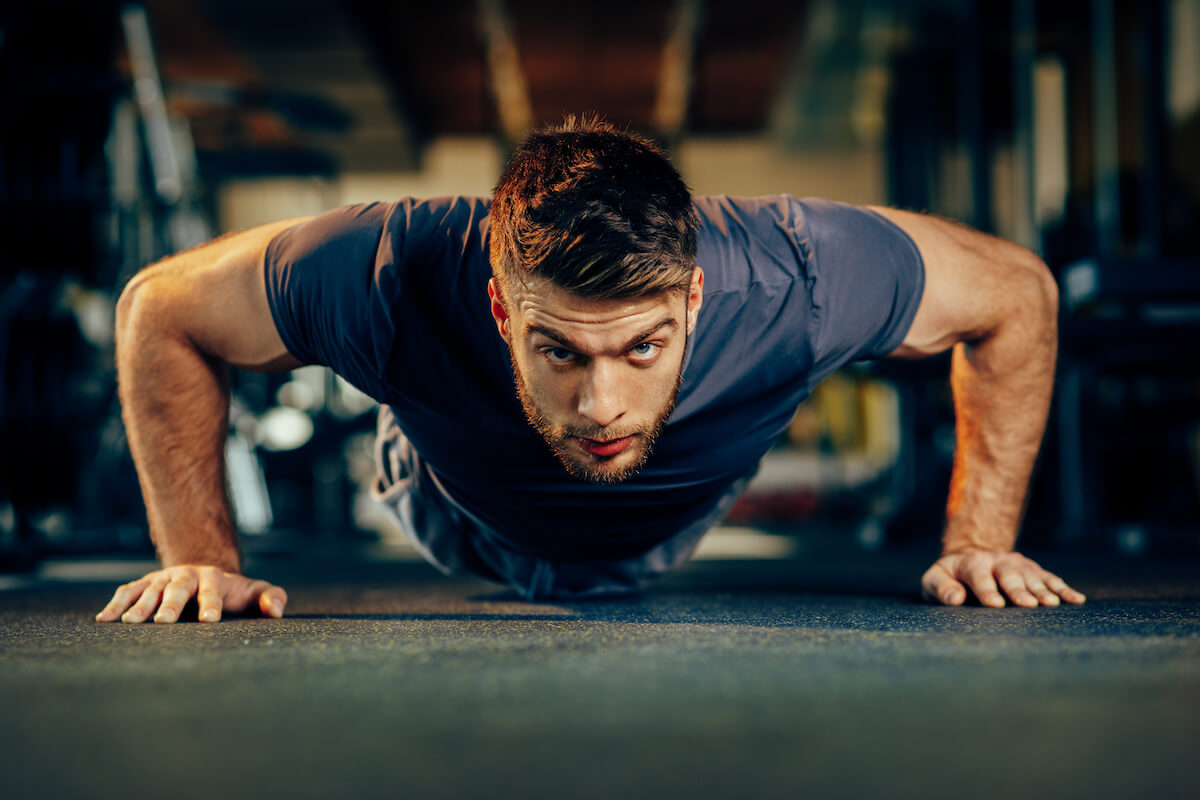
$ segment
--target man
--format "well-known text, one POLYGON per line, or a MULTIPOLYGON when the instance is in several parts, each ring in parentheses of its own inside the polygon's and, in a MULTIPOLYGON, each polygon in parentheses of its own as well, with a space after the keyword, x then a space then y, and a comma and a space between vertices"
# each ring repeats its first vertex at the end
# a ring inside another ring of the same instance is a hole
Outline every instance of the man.
POLYGON ((569 120, 531 135, 516 152, 490 200, 455 198, 357 206, 237 233, 153 265, 134 277, 120 299, 117 322, 120 395, 153 538, 164 568, 119 588, 98 620, 173 622, 194 595, 202 622, 255 605, 266 615, 281 616, 288 597, 282 588, 244 576, 224 492, 223 452, 228 416, 227 365, 263 371, 323 363, 381 402, 375 496, 393 510, 425 557, 445 572, 470 572, 512 585, 529 598, 569 598, 632 590, 687 559, 704 532, 728 510, 799 404, 819 381, 846 362, 867 358, 919 358, 954 348, 952 376, 960 435, 941 556, 921 580, 926 598, 961 605, 970 591, 987 606, 1080 603, 1085 597, 1013 549, 1031 471, 1047 417, 1055 365, 1057 290, 1050 272, 1031 252, 948 222, 911 213, 784 197, 692 199, 678 173, 652 143, 601 122, 569 120))

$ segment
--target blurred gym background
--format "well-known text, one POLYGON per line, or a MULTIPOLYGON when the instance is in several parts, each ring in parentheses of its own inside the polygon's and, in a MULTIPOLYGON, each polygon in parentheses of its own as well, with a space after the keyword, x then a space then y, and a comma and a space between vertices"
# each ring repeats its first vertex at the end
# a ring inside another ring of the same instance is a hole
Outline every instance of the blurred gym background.
MULTIPOLYGON (((0 6, 0 429, 0 569, 29 570, 49 556, 151 554, 136 476, 125 443, 116 395, 112 331, 114 301, 131 274, 155 259, 228 231, 362 201, 490 192, 512 145, 533 125, 590 110, 662 141, 697 194, 790 194, 928 210, 1023 243, 1043 254, 1061 283, 1061 352, 1055 400, 1023 530, 1023 549, 1200 556, 1200 111, 1200 0, 835 0, 679 0, 667 1, 427 0, 148 0, 142 3, 42 0, 0 6)), ((826 381, 805 405, 727 522, 779 546, 828 530, 873 549, 937 543, 955 441, 945 358, 851 366, 826 381)), ((363 488, 372 475, 373 403, 325 369, 308 368, 285 375, 236 374, 227 458, 230 491, 247 553, 294 552, 322 546, 399 546, 396 531, 375 512, 363 488)))

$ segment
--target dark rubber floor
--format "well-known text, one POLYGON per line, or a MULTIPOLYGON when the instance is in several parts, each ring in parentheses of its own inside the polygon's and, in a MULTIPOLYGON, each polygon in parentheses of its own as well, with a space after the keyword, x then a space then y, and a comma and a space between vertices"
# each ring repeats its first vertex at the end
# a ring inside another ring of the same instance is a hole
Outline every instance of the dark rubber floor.
POLYGON ((915 588, 928 558, 842 550, 782 562, 696 562, 643 596, 585 603, 528 604, 484 582, 447 580, 418 563, 363 563, 348 559, 259 560, 252 572, 286 586, 292 596, 286 619, 238 618, 217 624, 103 625, 92 621, 118 580, 10 580, 0 595, 0 797, 224 798, 229 797, 607 797, 1154 798, 1200 797, 1200 564, 1047 556, 1043 562, 1090 596, 1086 606, 1036 610, 934 607, 921 602, 915 588))

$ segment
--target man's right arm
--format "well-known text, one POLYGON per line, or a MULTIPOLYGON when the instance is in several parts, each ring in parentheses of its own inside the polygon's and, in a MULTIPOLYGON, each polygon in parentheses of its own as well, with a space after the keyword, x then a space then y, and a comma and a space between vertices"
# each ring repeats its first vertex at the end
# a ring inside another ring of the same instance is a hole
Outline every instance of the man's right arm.
POLYGON ((118 382, 123 417, 147 512, 150 534, 164 568, 119 588, 97 620, 139 622, 155 614, 155 621, 173 622, 192 595, 199 600, 201 620, 216 621, 224 610, 239 611, 256 602, 264 613, 280 616, 287 598, 283 589, 241 576, 240 556, 225 492, 224 450, 229 414, 228 365, 255 371, 278 371, 302 366, 288 351, 277 332, 268 306, 262 266, 265 249, 274 236, 303 220, 288 220, 229 235, 148 266, 130 281, 118 302, 116 328, 118 382))

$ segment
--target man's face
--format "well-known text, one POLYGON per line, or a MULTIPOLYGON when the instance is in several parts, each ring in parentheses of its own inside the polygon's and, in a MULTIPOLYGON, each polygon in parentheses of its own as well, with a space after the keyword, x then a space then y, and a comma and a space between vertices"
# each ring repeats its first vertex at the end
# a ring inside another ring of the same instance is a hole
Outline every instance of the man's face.
POLYGON ((696 268, 687 298, 671 292, 633 300, 594 300, 570 293, 542 279, 502 299, 495 279, 489 282, 492 314, 510 350, 518 394, 529 422, 542 436, 571 475, 595 482, 613 483, 627 479, 644 464, 661 429, 672 410, 679 389, 687 337, 694 325, 702 299, 703 272, 696 268))

